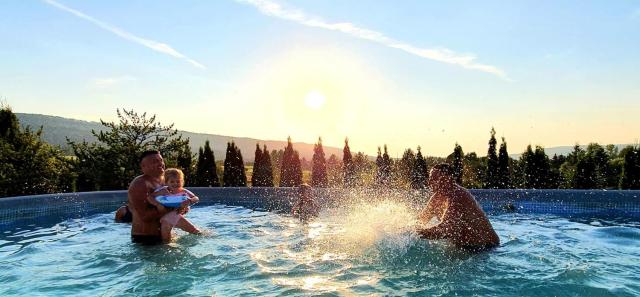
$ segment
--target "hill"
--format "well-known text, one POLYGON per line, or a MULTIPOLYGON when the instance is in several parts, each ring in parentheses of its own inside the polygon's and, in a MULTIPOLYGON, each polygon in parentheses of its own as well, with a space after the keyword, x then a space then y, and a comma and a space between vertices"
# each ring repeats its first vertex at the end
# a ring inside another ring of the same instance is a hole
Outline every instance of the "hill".
MULTIPOLYGON (((43 139, 49 143, 61 147, 65 152, 70 153, 66 138, 78 142, 85 140, 88 142, 95 142, 96 138, 91 134, 91 130, 100 131, 104 127, 98 122, 94 122, 79 120, 47 115, 22 113, 15 113, 23 127, 29 126, 33 129, 43 128, 43 139)), ((243 159, 247 162, 253 162, 254 156, 255 146, 258 141, 261 145, 266 144, 269 150, 282 149, 286 146, 286 141, 263 140, 252 138, 190 132, 186 131, 179 131, 185 138, 189 138, 192 152, 197 153, 199 147, 204 145, 205 141, 209 139, 217 161, 224 159, 226 148, 226 143, 233 140, 243 153, 243 159)), ((300 154, 301 158, 311 159, 313 155, 313 144, 298 142, 294 142, 294 147, 300 154)), ((324 151, 327 158, 332 154, 336 154, 340 160, 342 157, 342 149, 333 147, 324 146, 324 151)))

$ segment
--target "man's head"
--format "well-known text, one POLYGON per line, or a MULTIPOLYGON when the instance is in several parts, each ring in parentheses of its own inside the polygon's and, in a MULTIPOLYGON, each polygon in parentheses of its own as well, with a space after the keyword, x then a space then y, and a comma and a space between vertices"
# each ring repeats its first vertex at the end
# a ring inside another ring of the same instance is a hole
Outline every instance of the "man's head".
POLYGON ((429 177, 428 183, 430 188, 435 191, 448 187, 454 183, 453 175, 453 171, 452 167, 448 164, 444 163, 440 163, 432 167, 429 177))
POLYGON ((155 150, 149 150, 144 152, 140 156, 140 163, 143 174, 154 177, 160 177, 164 174, 165 165, 162 157, 159 151, 155 150))

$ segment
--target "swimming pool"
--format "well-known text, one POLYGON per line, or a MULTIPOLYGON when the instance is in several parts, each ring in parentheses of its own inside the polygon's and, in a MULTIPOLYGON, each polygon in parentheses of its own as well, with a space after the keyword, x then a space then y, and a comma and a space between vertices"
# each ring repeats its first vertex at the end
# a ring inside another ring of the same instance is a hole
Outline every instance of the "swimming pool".
POLYGON ((170 246, 140 247, 129 242, 129 225, 113 223, 113 212, 101 212, 63 220, 5 225, 0 240, 0 295, 85 296, 140 296, 173 295, 196 296, 285 295, 369 295, 490 296, 640 296, 640 267, 640 224, 635 219, 615 218, 567 217, 551 214, 520 212, 493 212, 490 218, 501 239, 501 246, 492 252, 473 255, 452 251, 444 242, 430 242, 418 239, 412 231, 415 215, 413 205, 394 199, 379 199, 372 201, 358 201, 336 208, 326 208, 315 222, 305 225, 285 214, 219 204, 201 206, 193 209, 188 216, 196 224, 212 231, 206 236, 183 235, 170 246))

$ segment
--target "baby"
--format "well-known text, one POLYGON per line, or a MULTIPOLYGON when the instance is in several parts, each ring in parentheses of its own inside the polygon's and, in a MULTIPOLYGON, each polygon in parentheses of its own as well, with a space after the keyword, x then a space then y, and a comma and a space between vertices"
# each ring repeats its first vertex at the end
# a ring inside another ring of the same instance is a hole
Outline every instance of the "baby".
POLYGON ((188 220, 184 216, 188 210, 190 205, 199 202, 199 198, 188 190, 183 188, 184 184, 184 174, 180 169, 170 168, 164 171, 165 186, 158 189, 148 197, 148 202, 159 209, 166 208, 170 211, 160 219, 161 227, 161 232, 162 240, 166 243, 171 241, 172 233, 172 229, 176 227, 192 234, 201 234, 200 230, 188 220), (181 196, 185 196, 188 198, 177 208, 169 208, 165 207, 156 200, 156 197, 161 195, 181 196))

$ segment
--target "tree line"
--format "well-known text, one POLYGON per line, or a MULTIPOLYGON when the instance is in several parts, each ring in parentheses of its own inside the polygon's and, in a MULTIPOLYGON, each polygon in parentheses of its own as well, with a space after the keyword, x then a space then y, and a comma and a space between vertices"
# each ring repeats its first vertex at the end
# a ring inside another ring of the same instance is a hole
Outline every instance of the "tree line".
POLYGON ((421 148, 405 150, 401 158, 395 160, 389 156, 387 144, 378 148, 377 157, 371 158, 362 152, 352 153, 346 138, 342 158, 332 155, 326 158, 320 137, 314 147, 314 154, 310 161, 300 157, 289 137, 285 148, 269 151, 266 145, 257 143, 253 164, 245 164, 241 151, 233 141, 228 142, 224 161, 216 161, 209 140, 194 155, 191 151, 188 139, 184 139, 172 125, 165 126, 156 121, 156 117, 125 110, 117 110, 118 122, 100 122, 106 129, 91 132, 98 140, 94 143, 67 141, 74 154, 68 157, 58 148, 50 145, 41 139, 42 129, 20 128, 19 121, 7 105, 0 108, 0 197, 74 191, 86 191, 126 189, 129 183, 139 172, 138 156, 145 150, 156 149, 161 152, 168 167, 181 168, 185 173, 187 186, 216 187, 274 187, 292 187, 307 182, 316 187, 378 187, 419 189, 426 188, 430 167, 443 161, 452 164, 456 181, 467 188, 505 189, 512 188, 562 189, 640 189, 640 147, 629 146, 619 150, 613 145, 590 144, 584 149, 577 145, 570 154, 549 157, 542 147, 529 145, 517 160, 508 155, 506 139, 502 138, 499 147, 493 127, 489 134, 487 155, 479 158, 475 152, 465 154, 461 146, 456 143, 451 154, 445 158, 424 156, 421 148))

